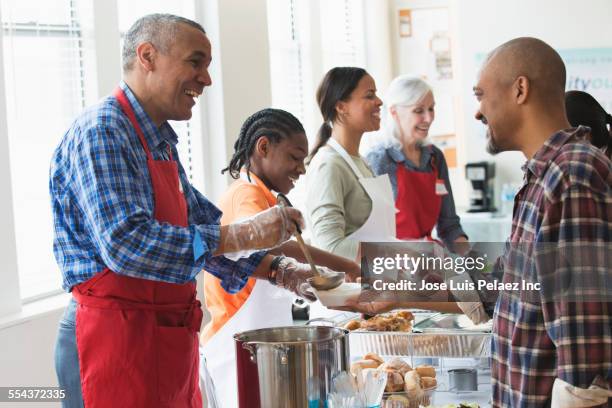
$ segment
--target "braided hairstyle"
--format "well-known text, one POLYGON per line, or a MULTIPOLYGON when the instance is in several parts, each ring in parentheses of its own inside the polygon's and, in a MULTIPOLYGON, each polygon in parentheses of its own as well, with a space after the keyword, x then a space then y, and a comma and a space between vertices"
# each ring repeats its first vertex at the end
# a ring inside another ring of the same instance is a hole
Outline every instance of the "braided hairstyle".
POLYGON ((228 166, 221 171, 222 175, 228 170, 232 178, 239 179, 241 167, 245 167, 250 182, 250 158, 259 139, 263 136, 268 137, 271 143, 278 143, 281 139, 289 137, 297 133, 305 133, 304 127, 301 123, 295 116, 288 112, 280 109, 267 108, 259 111, 251 115, 242 125, 239 136, 234 145, 234 153, 228 166))

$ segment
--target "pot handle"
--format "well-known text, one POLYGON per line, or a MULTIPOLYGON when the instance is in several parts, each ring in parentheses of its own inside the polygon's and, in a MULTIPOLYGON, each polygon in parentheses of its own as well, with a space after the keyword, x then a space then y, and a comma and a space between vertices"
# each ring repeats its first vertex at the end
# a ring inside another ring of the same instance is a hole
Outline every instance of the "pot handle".
POLYGON ((242 344, 243 348, 249 351, 250 355, 250 361, 256 364, 257 362, 257 356, 256 358, 257 350, 257 344, 255 343, 250 343, 246 342, 242 344))
POLYGON ((287 365, 289 361, 288 357, 288 353, 289 349, 287 346, 279 345, 275 345, 274 348, 280 355, 280 363, 283 365, 287 365))

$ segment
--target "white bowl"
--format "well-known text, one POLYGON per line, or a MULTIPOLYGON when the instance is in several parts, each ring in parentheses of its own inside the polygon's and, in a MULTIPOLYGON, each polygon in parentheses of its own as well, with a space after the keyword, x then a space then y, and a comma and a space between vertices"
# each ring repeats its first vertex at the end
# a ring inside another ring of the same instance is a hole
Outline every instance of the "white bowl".
POLYGON ((314 293, 323 305, 327 307, 334 307, 345 306, 352 301, 357 301, 361 292, 361 283, 349 283, 345 282, 336 288, 330 290, 320 291, 313 288, 314 293))

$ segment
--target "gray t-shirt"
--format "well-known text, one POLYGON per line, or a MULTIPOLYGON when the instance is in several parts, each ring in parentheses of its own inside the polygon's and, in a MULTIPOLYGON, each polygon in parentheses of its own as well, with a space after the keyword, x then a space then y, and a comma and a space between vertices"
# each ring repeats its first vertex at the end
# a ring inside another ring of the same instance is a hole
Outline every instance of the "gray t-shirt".
MULTIPOLYGON (((341 156, 329 146, 322 146, 309 165, 306 172, 306 221, 312 236, 312 244, 329 252, 355 260, 358 252, 358 241, 346 238, 364 224, 370 215, 372 208, 371 200, 360 183, 357 176, 341 156)), ((364 159, 358 156, 350 156, 358 168, 365 177, 373 177, 373 173, 366 163, 364 159)))

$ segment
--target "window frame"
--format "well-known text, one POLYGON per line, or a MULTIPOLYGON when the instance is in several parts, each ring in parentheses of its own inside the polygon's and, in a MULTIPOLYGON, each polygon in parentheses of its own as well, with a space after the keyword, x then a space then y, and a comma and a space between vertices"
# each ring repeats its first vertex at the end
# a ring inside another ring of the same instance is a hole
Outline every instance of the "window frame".
MULTIPOLYGON (((2 269, 3 285, 0 285, 0 317, 17 315, 21 313, 25 305, 40 301, 63 293, 62 289, 58 288, 26 298, 21 297, 17 257, 14 209, 14 195, 12 185, 9 145, 8 114, 6 99, 7 95, 5 82, 4 55, 4 47, 0 47, 0 189, 5 192, 5 197, 0 203, 0 223, 6 226, 0 234, 0 255, 3 260, 2 269)), ((83 108, 93 104, 103 96, 109 94, 117 85, 121 78, 119 23, 117 1, 103 2, 91 0, 91 4, 86 7, 87 16, 81 15, 78 24, 79 33, 89 29, 93 34, 93 55, 87 57, 87 63, 83 63, 85 56, 81 61, 80 80, 83 85, 81 103, 83 108), (117 69, 108 69, 114 65, 117 69), (87 82, 94 82, 89 86, 87 82)), ((205 110, 205 101, 201 101, 200 106, 193 107, 198 110, 197 120, 190 127, 191 138, 190 142, 192 174, 191 181, 193 185, 206 195, 204 188, 208 175, 208 170, 204 164, 204 148, 208 143, 209 135, 205 110)), ((68 36, 74 36, 76 31, 68 25, 47 24, 42 26, 53 29, 53 33, 59 32, 68 36)), ((0 41, 4 40, 6 26, 18 25, 22 30, 27 24, 21 23, 2 23, 0 34, 0 41)), ((203 22, 203 9, 197 6, 197 1, 193 0, 196 12, 195 19, 203 22)), ((35 28, 40 34, 40 26, 30 25, 35 28)), ((88 52, 82 48, 80 52, 88 52)), ((0 22, 2 17, 0 9, 0 22)))
MULTIPOLYGON (((16 235, 16 221, 13 206, 14 197, 13 193, 10 162, 10 151, 8 147, 10 136, 8 129, 9 118, 8 113, 7 95, 5 82, 4 53, 4 46, 0 55, 0 65, 2 65, 0 72, 2 84, 0 88, 0 96, 3 101, 3 106, 0 106, 0 118, 3 122, 0 136, 7 145, 6 153, 8 157, 6 161, 8 165, 8 179, 0 181, 0 187, 9 191, 7 203, 10 207, 10 222, 7 234, 3 239, 12 240, 13 244, 8 256, 8 264, 12 266, 6 271, 8 275, 13 275, 8 279, 9 283, 6 288, 7 294, 0 290, 0 294, 8 296, 10 300, 4 304, 0 302, 0 317, 8 311, 20 311, 20 306, 60 294, 64 291, 59 287, 22 298, 21 293, 16 235), (4 187, 6 180, 11 188, 4 187), (14 303, 17 298, 20 304, 14 303)), ((64 24, 26 22, 4 22, 0 13, 1 32, 0 37, 3 45, 5 35, 20 37, 47 37, 73 39, 78 43, 77 50, 79 55, 78 64, 78 76, 76 80, 80 83, 79 108, 83 109, 87 106, 86 89, 86 81, 83 42, 83 28, 81 21, 85 18, 76 19, 74 13, 74 0, 70 0, 70 21, 64 24)))

